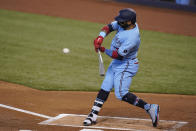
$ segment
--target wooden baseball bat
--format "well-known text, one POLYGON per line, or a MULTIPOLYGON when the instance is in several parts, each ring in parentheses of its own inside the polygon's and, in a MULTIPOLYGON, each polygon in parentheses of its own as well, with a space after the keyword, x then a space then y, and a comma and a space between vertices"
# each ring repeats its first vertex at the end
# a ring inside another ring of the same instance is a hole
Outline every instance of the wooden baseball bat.
POLYGON ((99 72, 100 76, 104 76, 105 75, 105 71, 103 61, 102 54, 101 56, 100 50, 98 50, 99 64, 99 72))

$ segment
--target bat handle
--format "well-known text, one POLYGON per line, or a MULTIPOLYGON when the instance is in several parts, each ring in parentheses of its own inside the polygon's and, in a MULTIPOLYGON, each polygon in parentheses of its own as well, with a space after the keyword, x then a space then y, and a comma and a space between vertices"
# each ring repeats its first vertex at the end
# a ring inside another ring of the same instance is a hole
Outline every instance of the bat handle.
POLYGON ((100 50, 98 48, 98 52, 100 55, 100 50))
POLYGON ((98 48, 98 53, 100 57, 99 57, 101 62, 103 63, 103 60, 101 56, 100 50, 98 48))

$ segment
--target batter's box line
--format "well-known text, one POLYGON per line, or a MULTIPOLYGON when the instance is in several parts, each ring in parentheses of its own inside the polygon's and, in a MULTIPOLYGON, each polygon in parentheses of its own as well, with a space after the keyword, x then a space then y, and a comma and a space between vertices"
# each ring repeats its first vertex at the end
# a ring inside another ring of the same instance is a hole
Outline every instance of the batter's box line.
MULTIPOLYGON (((50 125, 63 126, 70 127, 81 128, 85 128, 102 129, 106 129, 117 130, 121 130, 138 131, 147 131, 145 130, 141 130, 126 128, 115 128, 109 127, 95 126, 97 127, 93 126, 85 126, 77 125, 61 124, 57 124, 51 123, 64 117, 71 116, 87 117, 87 115, 75 114, 59 114, 58 116, 54 117, 42 122, 41 122, 37 124, 46 125, 50 125)), ((188 124, 188 122, 180 121, 163 120, 160 120, 160 122, 165 122, 176 123, 173 127, 169 129, 169 131, 173 131, 187 124, 188 124)), ((151 123, 151 119, 147 119, 133 118, 119 117, 103 116, 98 116, 98 118, 104 118, 113 119, 130 120, 135 120, 150 121, 151 123)), ((163 130, 166 131, 168 130, 163 130)))

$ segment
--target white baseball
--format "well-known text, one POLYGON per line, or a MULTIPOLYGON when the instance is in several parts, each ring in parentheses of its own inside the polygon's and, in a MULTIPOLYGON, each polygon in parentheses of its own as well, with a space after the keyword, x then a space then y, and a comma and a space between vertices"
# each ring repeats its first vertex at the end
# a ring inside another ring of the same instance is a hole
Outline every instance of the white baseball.
POLYGON ((69 53, 71 51, 67 48, 64 48, 63 51, 63 53, 69 53))

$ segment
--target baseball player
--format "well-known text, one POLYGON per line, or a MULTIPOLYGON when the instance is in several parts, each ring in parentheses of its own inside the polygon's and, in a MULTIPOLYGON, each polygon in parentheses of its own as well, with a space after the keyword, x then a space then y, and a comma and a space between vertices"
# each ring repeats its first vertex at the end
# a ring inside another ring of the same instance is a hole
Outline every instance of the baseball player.
POLYGON ((151 117, 153 126, 156 127, 158 123, 160 107, 156 104, 150 104, 141 99, 132 93, 129 92, 130 86, 133 78, 136 74, 138 70, 139 64, 137 57, 137 53, 140 45, 140 35, 138 26, 136 22, 136 13, 132 8, 127 8, 119 11, 119 16, 115 17, 115 21, 114 21, 107 25, 103 27, 98 37, 94 41, 95 52, 98 52, 98 50, 106 54, 113 59, 107 70, 105 78, 102 83, 100 91, 98 93, 97 97, 94 102, 92 109, 88 116, 83 123, 84 126, 89 126, 95 124, 99 113, 104 103, 107 99, 111 90, 114 88, 116 98, 122 101, 128 102, 128 103, 141 108, 145 110, 151 117), (117 32, 111 43, 110 49, 106 49, 101 45, 104 39, 112 30, 117 32))

